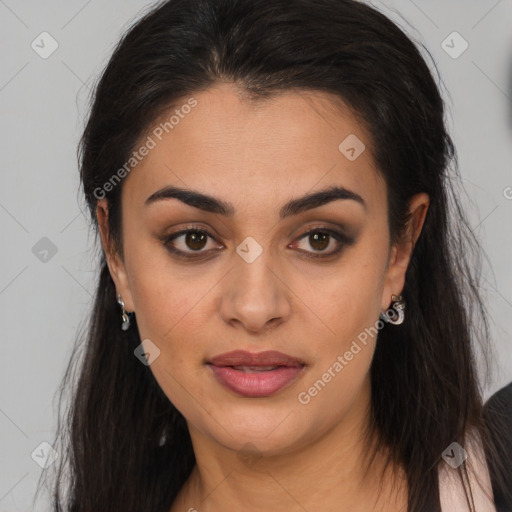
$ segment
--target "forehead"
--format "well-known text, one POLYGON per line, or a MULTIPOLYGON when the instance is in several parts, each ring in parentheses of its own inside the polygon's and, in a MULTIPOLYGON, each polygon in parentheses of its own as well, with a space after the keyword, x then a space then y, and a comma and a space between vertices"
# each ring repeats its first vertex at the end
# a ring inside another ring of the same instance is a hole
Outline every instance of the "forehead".
POLYGON ((232 196, 232 192, 263 202, 278 191, 287 197, 297 195, 333 184, 345 186, 375 202, 382 193, 383 183, 375 168, 368 134, 363 124, 340 99, 332 95, 316 91, 283 92, 270 98, 253 102, 244 98, 232 84, 222 84, 183 98, 150 126, 140 144, 144 144, 151 139, 151 148, 127 177, 123 192, 123 200, 142 202, 158 188, 171 185, 198 190, 220 197, 230 196, 230 202, 238 202, 232 196), (351 147, 361 154, 354 160, 351 147))

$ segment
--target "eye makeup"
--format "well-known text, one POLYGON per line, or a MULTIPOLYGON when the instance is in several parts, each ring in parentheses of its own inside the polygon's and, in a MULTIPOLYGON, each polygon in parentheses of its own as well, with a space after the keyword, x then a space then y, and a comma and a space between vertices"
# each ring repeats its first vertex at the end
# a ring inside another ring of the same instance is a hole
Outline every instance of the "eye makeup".
MULTIPOLYGON (((172 257, 185 261, 204 261, 210 258, 224 247, 208 230, 201 226, 188 225, 185 229, 159 237, 163 245, 172 257), (214 247, 205 250, 210 241, 218 244, 209 243, 214 247)), ((353 245, 356 241, 355 237, 347 234, 345 230, 338 230, 326 225, 321 224, 310 227, 286 247, 297 251, 302 257, 316 259, 333 259, 342 252, 345 247, 353 245), (310 246, 311 250, 298 247, 305 244, 310 246)))

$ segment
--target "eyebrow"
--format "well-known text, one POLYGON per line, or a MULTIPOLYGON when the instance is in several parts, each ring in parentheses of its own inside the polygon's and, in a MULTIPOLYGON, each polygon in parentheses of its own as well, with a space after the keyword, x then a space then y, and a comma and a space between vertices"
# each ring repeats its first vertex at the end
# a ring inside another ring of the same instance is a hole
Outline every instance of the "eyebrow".
MULTIPOLYGON (((232 204, 211 196, 195 191, 172 186, 167 186, 157 191, 147 198, 144 204, 148 206, 162 200, 172 199, 176 199, 188 205, 211 213, 218 214, 228 217, 232 217, 235 213, 235 209, 232 204)), ((358 203, 366 210, 366 204, 362 197, 356 193, 350 190, 340 186, 333 186, 326 189, 307 194, 301 197, 292 200, 286 203, 280 210, 280 218, 284 218, 304 212, 324 205, 336 200, 352 200, 358 203)))

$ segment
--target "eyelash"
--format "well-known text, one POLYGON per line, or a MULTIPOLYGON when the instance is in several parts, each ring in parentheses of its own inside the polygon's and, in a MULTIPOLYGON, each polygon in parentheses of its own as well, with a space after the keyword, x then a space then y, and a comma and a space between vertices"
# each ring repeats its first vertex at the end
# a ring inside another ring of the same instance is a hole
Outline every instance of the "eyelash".
MULTIPOLYGON (((323 226, 315 226, 300 236, 294 243, 298 242, 312 234, 316 233, 320 233, 328 235, 336 240, 340 245, 334 250, 328 253, 312 253, 308 251, 299 251, 307 257, 314 259, 333 257, 341 252, 344 247, 354 244, 354 240, 342 233, 323 226)), ((209 251, 202 251, 192 252, 189 254, 173 247, 170 243, 181 236, 191 233, 197 233, 206 235, 213 240, 216 240, 207 230, 191 227, 164 238, 163 243, 165 247, 170 253, 179 258, 186 260, 196 260, 204 257, 209 251)))

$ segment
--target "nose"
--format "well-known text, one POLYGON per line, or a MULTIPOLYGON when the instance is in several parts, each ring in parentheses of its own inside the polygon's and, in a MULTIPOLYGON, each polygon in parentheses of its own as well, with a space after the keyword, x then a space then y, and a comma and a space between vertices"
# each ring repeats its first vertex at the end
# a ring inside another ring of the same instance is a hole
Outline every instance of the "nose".
POLYGON ((286 321, 290 314, 291 308, 290 297, 292 293, 285 280, 279 273, 278 267, 272 262, 269 253, 264 251, 257 259, 249 263, 241 258, 235 261, 235 265, 223 281, 223 285, 220 312, 224 321, 234 326, 241 325, 248 331, 254 333, 263 332, 286 321))

